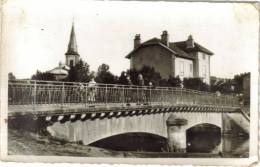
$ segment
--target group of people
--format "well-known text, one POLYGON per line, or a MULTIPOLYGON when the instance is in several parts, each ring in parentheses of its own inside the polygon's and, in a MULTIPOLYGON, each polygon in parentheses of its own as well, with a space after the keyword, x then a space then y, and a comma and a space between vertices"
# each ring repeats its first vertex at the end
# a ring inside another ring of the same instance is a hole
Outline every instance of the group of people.
MULTIPOLYGON (((138 74, 137 82, 138 86, 145 86, 145 84, 144 79, 142 74, 138 74)), ((133 83, 132 82, 129 74, 124 73, 125 77, 126 77, 127 85, 133 85, 133 83)), ((149 86, 152 86, 153 85, 152 82, 149 82, 149 86)))
MULTIPOLYGON (((88 101, 86 102, 93 103, 98 101, 96 100, 101 100, 103 98, 98 96, 105 96, 104 92, 100 94, 100 93, 97 88, 97 83, 96 83, 93 78, 87 85, 82 84, 84 83, 79 83, 79 84, 76 89, 78 89, 74 92, 76 92, 79 101, 81 102, 85 102, 86 99, 88 101)), ((146 99, 146 94, 144 91, 140 91, 136 96, 135 99, 131 99, 135 96, 133 95, 130 96, 132 97, 123 97, 126 98, 132 98, 130 99, 125 99, 126 102, 131 102, 137 100, 139 103, 144 102, 147 98, 146 99)), ((137 79, 138 85, 139 86, 145 86, 144 78, 143 78, 142 74, 139 74, 137 79)), ((132 81, 131 80, 130 75, 125 74, 125 78, 128 86, 133 85, 132 81)), ((151 86, 152 84, 150 83, 149 85, 151 86)))
MULTIPOLYGON (((143 91, 139 91, 139 93, 137 95, 137 105, 140 105, 142 102, 142 104, 146 104, 148 100, 147 94, 143 91)), ((141 87, 144 86, 145 86, 145 84, 144 79, 142 74, 138 74, 137 81, 137 85, 141 87)), ((127 84, 129 85, 133 85, 131 80, 130 75, 126 75, 127 84)), ((149 82, 149 86, 152 86, 152 82, 149 82)), ((129 101, 131 101, 130 99, 129 101)))
POLYGON ((94 81, 94 77, 87 85, 87 87, 84 86, 83 83, 79 83, 79 85, 76 89, 78 90, 76 90, 78 93, 78 95, 80 102, 84 102, 84 95, 86 92, 87 100, 88 102, 92 102, 96 101, 95 97, 96 91, 96 82, 94 81))

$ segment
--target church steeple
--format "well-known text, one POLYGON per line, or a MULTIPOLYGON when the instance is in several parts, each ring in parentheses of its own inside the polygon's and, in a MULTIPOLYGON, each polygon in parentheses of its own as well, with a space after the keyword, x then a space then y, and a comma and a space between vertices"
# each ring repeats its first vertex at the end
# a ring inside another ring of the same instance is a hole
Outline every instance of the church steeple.
POLYGON ((79 55, 77 45, 75 33, 74 28, 74 22, 73 20, 70 36, 70 38, 67 51, 65 54, 66 56, 66 65, 70 66, 71 67, 76 65, 79 61, 79 55))
POLYGON ((78 52, 77 46, 76 37, 74 29, 74 22, 73 20, 72 27, 70 35, 70 40, 68 45, 68 49, 66 53, 66 55, 79 55, 78 52))

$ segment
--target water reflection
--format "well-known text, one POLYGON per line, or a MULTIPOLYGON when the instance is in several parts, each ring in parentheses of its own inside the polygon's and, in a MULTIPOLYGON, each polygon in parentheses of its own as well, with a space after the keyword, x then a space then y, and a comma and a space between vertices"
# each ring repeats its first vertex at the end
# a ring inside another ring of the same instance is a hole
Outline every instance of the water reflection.
MULTIPOLYGON (((248 157, 249 147, 249 139, 245 137, 240 137, 232 135, 221 135, 221 130, 217 127, 206 127, 208 128, 198 126, 187 130, 187 136, 186 140, 187 146, 187 155, 193 155, 189 153, 201 153, 204 155, 208 153, 210 157, 213 153, 219 157, 248 157)), ((158 158, 163 151, 164 155, 167 151, 167 139, 163 137, 147 133, 126 133, 106 138, 90 144, 90 146, 93 146, 108 149, 108 150, 137 152, 145 154, 147 152, 149 152, 149 156, 151 156, 150 152, 154 152, 158 158)), ((170 154, 169 152, 169 157, 171 157, 170 154)))
POLYGON ((226 135, 222 136, 223 148, 223 150, 224 156, 229 157, 248 157, 249 155, 249 138, 244 136, 243 136, 226 135))
POLYGON ((191 128, 186 131, 186 138, 187 152, 200 153, 217 153, 222 152, 221 141, 221 129, 218 127, 214 125, 210 124, 201 124, 191 128))

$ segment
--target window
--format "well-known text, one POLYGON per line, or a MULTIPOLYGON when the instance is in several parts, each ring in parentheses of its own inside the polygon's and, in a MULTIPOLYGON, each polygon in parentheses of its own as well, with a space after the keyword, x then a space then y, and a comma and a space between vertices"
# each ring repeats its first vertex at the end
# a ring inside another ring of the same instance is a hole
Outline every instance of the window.
POLYGON ((73 60, 70 60, 70 64, 69 62, 71 68, 72 67, 74 66, 73 60))
POLYGON ((206 73, 206 66, 204 65, 202 69, 203 71, 202 70, 203 73, 202 74, 203 78, 206 78, 207 74, 206 73))
POLYGON ((206 55, 204 53, 202 55, 204 61, 206 59, 206 55))
POLYGON ((180 63, 180 75, 183 76, 184 74, 184 62, 182 60, 180 63))
POLYGON ((193 64, 191 64, 193 63, 189 64, 189 69, 190 67, 189 71, 190 69, 189 76, 189 77, 193 77, 193 64))

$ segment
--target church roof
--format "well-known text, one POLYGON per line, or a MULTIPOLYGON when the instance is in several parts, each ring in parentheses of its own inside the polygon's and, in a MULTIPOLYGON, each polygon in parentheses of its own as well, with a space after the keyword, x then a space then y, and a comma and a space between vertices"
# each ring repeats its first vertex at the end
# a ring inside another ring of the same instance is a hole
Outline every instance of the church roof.
POLYGON ((71 31, 70 36, 70 38, 67 51, 65 54, 66 55, 78 55, 79 57, 77 45, 75 32, 74 29, 74 24, 73 22, 71 31))
POLYGON ((197 43, 195 41, 194 44, 194 48, 191 48, 187 49, 187 46, 186 41, 174 42, 169 43, 169 46, 167 46, 161 41, 162 40, 157 38, 153 38, 149 40, 140 44, 140 45, 129 53, 126 57, 127 58, 131 58, 131 57, 135 52, 141 48, 148 46, 154 45, 158 45, 166 49, 171 52, 177 56, 189 59, 195 59, 195 57, 191 56, 189 53, 193 51, 199 51, 205 53, 209 55, 213 55, 214 53, 197 43))

